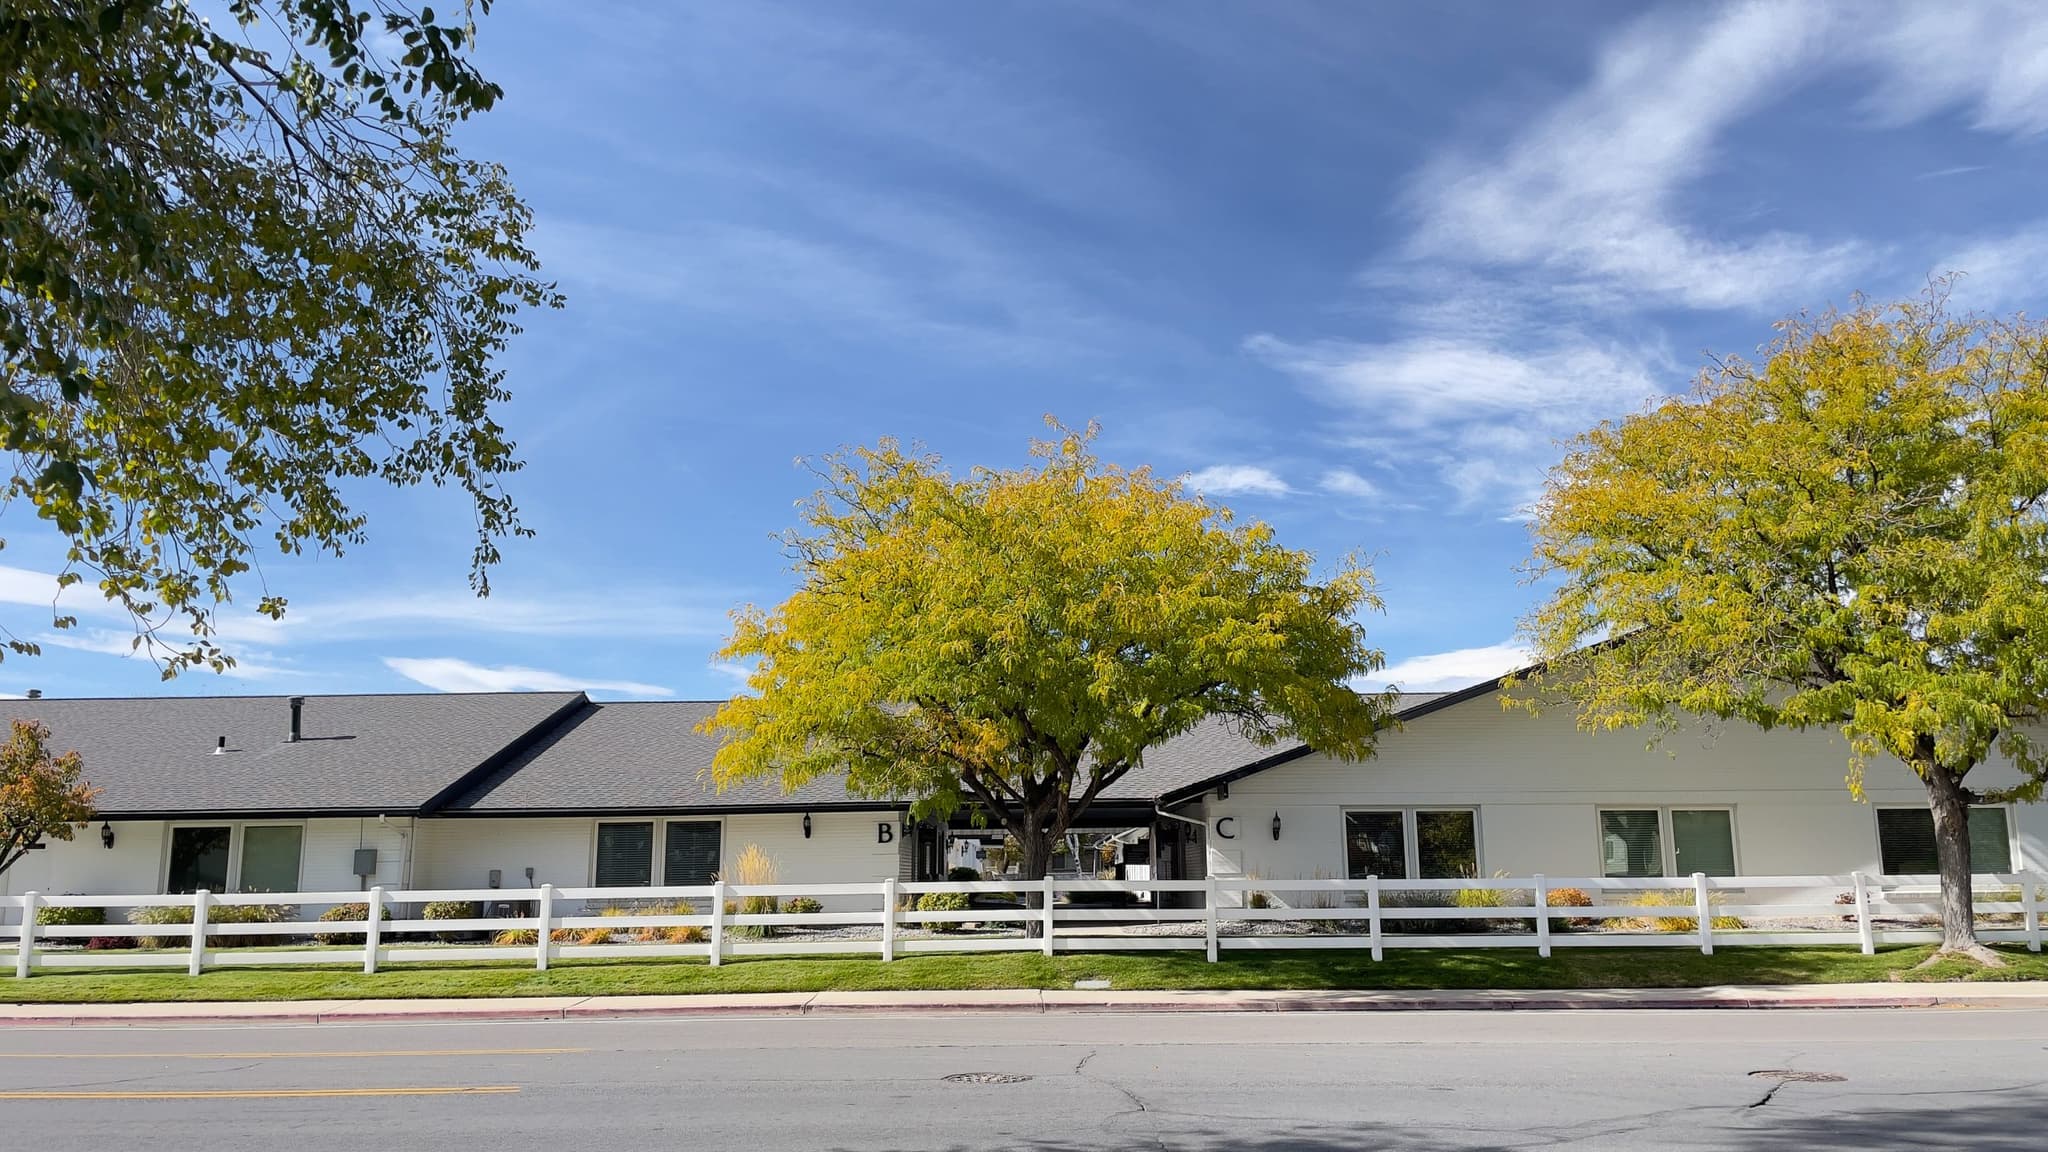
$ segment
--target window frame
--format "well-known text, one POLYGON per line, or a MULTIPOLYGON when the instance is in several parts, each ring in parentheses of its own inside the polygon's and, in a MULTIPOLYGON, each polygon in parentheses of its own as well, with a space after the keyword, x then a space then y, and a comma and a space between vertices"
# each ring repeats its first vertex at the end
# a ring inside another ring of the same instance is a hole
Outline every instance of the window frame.
POLYGON ((160 854, 159 879, 156 887, 159 894, 171 894, 168 887, 173 841, 176 832, 181 829, 212 829, 225 828, 229 830, 228 869, 226 887, 219 894, 239 894, 242 886, 242 857, 245 843, 244 832, 251 827, 297 827, 300 831, 299 854, 294 891, 301 890, 298 886, 303 884, 308 821, 304 819, 268 819, 222 820, 189 819, 166 822, 160 854))
MULTIPOLYGON (((1970 804, 1969 809, 1995 809, 2004 812, 2007 857, 2003 868, 1987 872, 1975 870, 1973 862, 1973 874, 2013 874, 2019 856, 2017 839, 2018 831, 2014 804, 1970 804)), ((1932 813, 1927 805, 1899 802, 1871 803, 1871 840, 1879 875, 1883 875, 1884 850, 1881 825, 1876 814, 1882 810, 1902 810, 1927 812, 1931 821, 1932 813)))
POLYGON ((1677 872, 1675 839, 1672 818, 1672 812, 1726 811, 1729 817, 1730 855, 1735 877, 1744 876, 1738 821, 1738 805, 1726 803, 1683 803, 1663 804, 1619 802, 1595 804, 1592 822, 1595 870, 1589 875, 1611 879, 1647 879, 1653 877, 1607 877, 1605 872, 1604 815, 1610 812, 1636 812, 1651 811, 1657 814, 1660 856, 1658 878, 1676 878, 1693 874, 1677 872))
POLYGON ((698 815, 650 816, 611 816, 593 819, 589 842, 587 873, 592 887, 633 887, 618 885, 599 885, 597 878, 597 867, 600 827, 607 824, 652 824, 653 830, 650 842, 649 888, 697 886, 671 884, 667 882, 665 851, 668 825, 672 823, 712 823, 719 827, 719 854, 718 875, 725 870, 727 839, 725 835, 727 820, 724 816, 698 815))
MULTIPOLYGON (((1399 814, 1401 818, 1404 854, 1403 864, 1407 874, 1402 880, 1420 880, 1420 847, 1417 822, 1418 813, 1468 812, 1472 818, 1474 867, 1477 878, 1486 876, 1482 811, 1480 805, 1441 804, 1393 805, 1343 805, 1340 810, 1340 867, 1346 879, 1364 879, 1350 876, 1349 839, 1349 817, 1353 814, 1399 814)), ((1382 881, 1395 879, 1382 876, 1382 881)))

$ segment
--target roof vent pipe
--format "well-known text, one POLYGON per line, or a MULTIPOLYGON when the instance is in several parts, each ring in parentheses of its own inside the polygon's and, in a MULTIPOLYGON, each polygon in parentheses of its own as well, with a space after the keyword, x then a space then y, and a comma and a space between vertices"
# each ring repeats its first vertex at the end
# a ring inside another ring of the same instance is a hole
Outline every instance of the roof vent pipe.
POLYGON ((223 734, 222 736, 217 737, 217 744, 212 753, 214 755, 221 755, 225 753, 226 749, 226 738, 223 734))
POLYGON ((304 702, 304 696, 294 696, 289 698, 290 717, 288 742, 298 742, 301 738, 301 721, 304 702))

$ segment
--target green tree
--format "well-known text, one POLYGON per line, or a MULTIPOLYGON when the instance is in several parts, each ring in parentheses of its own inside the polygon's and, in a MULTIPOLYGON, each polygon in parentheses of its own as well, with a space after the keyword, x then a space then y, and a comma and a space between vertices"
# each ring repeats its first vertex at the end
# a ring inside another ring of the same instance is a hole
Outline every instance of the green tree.
POLYGON ((1943 950, 1997 962, 1974 938, 1967 813, 1971 802, 2038 799, 2048 772, 2034 728, 2048 697, 2048 333, 2037 323, 1952 314, 1938 285, 1925 300, 1786 321, 1758 365, 1728 360, 1703 375, 1695 394, 1585 433, 1553 473, 1534 521, 1534 571, 1559 583, 1526 625, 1550 671, 1541 678, 1579 706, 1582 724, 1611 727, 1694 714, 1740 719, 1767 728, 1836 728, 1851 742, 1850 787, 1860 798, 1863 764, 1881 754, 1903 760, 1925 785, 1939 847, 1943 950), (2021 772, 2019 786, 1978 792, 1965 777, 1996 753, 2021 772))
MULTIPOLYGON (((344 497, 354 480, 460 486, 476 509, 471 585, 484 595, 501 538, 525 532, 500 480, 520 465, 493 411, 507 397, 496 361, 525 307, 560 304, 525 242, 531 216, 498 166, 464 157, 450 141, 455 124, 501 95, 470 64, 469 4, 456 22, 375 0, 224 0, 232 20, 217 29, 179 0, 8 0, 0 23, 0 446, 9 456, 5 498, 25 502, 69 544, 63 585, 88 581, 127 612, 168 676, 189 665, 231 663, 212 639, 214 613, 253 564, 262 536, 283 553, 340 552, 363 539, 367 521, 344 497)), ((266 588, 256 608, 276 617, 286 602, 266 588)), ((33 654, 36 644, 8 633, 7 648, 33 654)))
POLYGON ((1308 554, 1278 546, 1264 523, 1246 524, 1148 472, 1103 465, 1091 453, 1092 428, 1033 445, 1037 467, 952 476, 936 458, 907 452, 892 441, 827 457, 817 470, 824 486, 801 511, 806 527, 786 535, 801 586, 775 609, 743 608, 720 658, 755 663, 748 687, 705 723, 726 737, 713 766, 720 783, 778 774, 788 788, 841 772, 858 796, 912 799, 919 813, 945 816, 970 803, 1016 838, 1023 878, 1043 878, 1061 836, 1104 791, 1139 765, 1147 751, 1211 716, 1226 716, 1261 743, 1297 736, 1339 757, 1363 757, 1392 714, 1389 695, 1356 693, 1346 682, 1383 666, 1355 615, 1378 606, 1369 570, 1349 563, 1318 583, 1308 554))
POLYGON ((76 751, 53 756, 47 747, 51 732, 38 721, 14 720, 10 738, 0 746, 0 874, 46 838, 67 841, 95 814, 93 803, 99 793, 81 781, 82 759, 76 751))

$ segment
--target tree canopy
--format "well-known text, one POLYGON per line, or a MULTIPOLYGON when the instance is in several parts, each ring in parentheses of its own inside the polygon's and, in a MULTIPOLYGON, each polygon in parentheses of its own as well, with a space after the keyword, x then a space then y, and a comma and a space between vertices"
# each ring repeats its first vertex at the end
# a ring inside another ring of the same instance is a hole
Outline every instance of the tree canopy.
POLYGON ((888 441, 827 457, 816 467, 823 487, 801 510, 805 527, 786 534, 801 586, 775 609, 744 608, 721 658, 754 663, 747 687, 705 724, 728 738, 714 760, 718 781, 777 775, 790 787, 843 771, 855 795, 913 800, 919 813, 940 815, 974 804, 1018 839, 1026 877, 1042 876, 1058 835, 1153 748, 1210 716, 1225 716, 1257 741, 1299 737, 1336 756, 1364 757, 1392 713, 1390 696, 1357 693, 1346 683, 1384 665, 1356 617, 1379 606, 1369 569, 1349 561, 1318 582, 1310 555, 1279 546, 1264 523, 1246 524, 1143 468, 1126 470, 1096 460, 1090 428, 1034 444, 1035 467, 952 475, 939 460, 888 441))
POLYGON ((53 756, 46 746, 51 732, 38 721, 14 720, 8 741, 0 745, 0 874, 45 838, 67 841, 95 814, 93 803, 99 793, 81 780, 83 767, 80 755, 74 751, 53 756))
MULTIPOLYGON (((560 304, 525 242, 531 216, 499 166, 463 156, 450 136, 459 121, 502 95, 470 65, 470 3, 452 20, 377 0, 225 0, 229 27, 217 28, 179 0, 10 0, 0 14, 0 442, 11 462, 5 502, 26 504, 69 545, 64 584, 86 582, 127 610, 170 674, 185 666, 231 662, 212 640, 214 613, 256 563, 262 537, 282 553, 341 552, 367 531, 345 492, 359 478, 461 487, 476 510, 471 584, 484 595, 501 538, 524 532, 500 480, 520 464, 493 412, 507 396, 497 361, 524 308, 560 304)), ((256 608, 275 617, 285 598, 263 587, 256 608)), ((31 654, 37 645, 9 632, 7 648, 31 654)))
POLYGON ((1554 471, 1534 519, 1534 573, 1558 583, 1526 627, 1551 668, 1545 679, 1579 705, 1583 723, 1613 727, 1694 714, 1740 719, 1768 728, 1836 728, 1853 747, 1849 786, 1860 794, 1862 763, 1882 754, 1904 761, 1927 785, 1942 863, 1946 947, 1972 947, 1966 805, 1977 800, 2037 800, 2048 777, 2048 763, 2035 726, 2048 700, 2048 328, 2030 321, 1953 314, 1938 285, 1925 299, 1785 321, 1757 364, 1729 359, 1704 373, 1694 393, 1584 434, 1554 471), (2022 774, 2018 786, 1975 792, 1964 777, 1996 752, 2022 774))

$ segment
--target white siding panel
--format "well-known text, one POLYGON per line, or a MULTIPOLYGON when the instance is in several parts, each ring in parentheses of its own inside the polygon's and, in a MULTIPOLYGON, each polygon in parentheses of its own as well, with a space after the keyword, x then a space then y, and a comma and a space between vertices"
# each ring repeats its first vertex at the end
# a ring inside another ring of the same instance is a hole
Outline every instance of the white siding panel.
MULTIPOLYGON (((111 851, 102 845, 98 821, 75 833, 72 842, 51 841, 45 849, 30 851, 0 876, 0 895, 16 899, 24 893, 117 895, 154 893, 160 890, 166 826, 162 821, 114 821, 115 845, 111 851)), ((10 914, 0 910, 0 923, 18 922, 18 907, 10 914)))
MULTIPOLYGON (((1739 723, 1700 723, 1667 735, 1652 746, 1647 731, 1583 732, 1563 710, 1536 716, 1502 709, 1495 699, 1478 699, 1426 716, 1383 736, 1377 756, 1354 764, 1315 754, 1233 783, 1228 800, 1204 799, 1204 817, 1236 816, 1236 840, 1211 839, 1210 864, 1274 879, 1344 874, 1342 813, 1345 808, 1457 806, 1479 809, 1480 862, 1483 871, 1568 876, 1598 874, 1597 812, 1600 807, 1732 806, 1739 869, 1752 875, 1837 873, 1878 868, 1872 806, 1855 802, 1845 787, 1849 756, 1845 741, 1831 732, 1763 732, 1739 723), (1284 834, 1275 842, 1269 827, 1277 811, 1284 834)), ((1869 764, 1864 789, 1875 803, 1923 804, 1925 791, 1904 765, 1887 757, 1869 764)), ((2021 804, 2013 820, 2026 866, 2048 867, 2048 809, 2021 804)), ((1987 764, 1971 774, 1971 785, 1985 789, 2014 782, 2019 777, 2005 764, 1987 764)))
POLYGON ((589 881, 595 822, 587 817, 486 819, 428 819, 419 821, 412 886, 417 889, 483 888, 487 883, 490 869, 502 870, 502 888, 524 888, 550 882, 558 886, 585 886, 589 881), (530 885, 524 873, 529 866, 536 872, 530 885))
POLYGON ((306 821, 302 851, 300 888, 304 891, 340 891, 365 890, 373 884, 396 890, 405 884, 405 860, 411 818, 393 818, 382 824, 374 817, 310 819, 306 821), (377 871, 367 882, 354 873, 354 853, 359 847, 378 849, 377 871))

